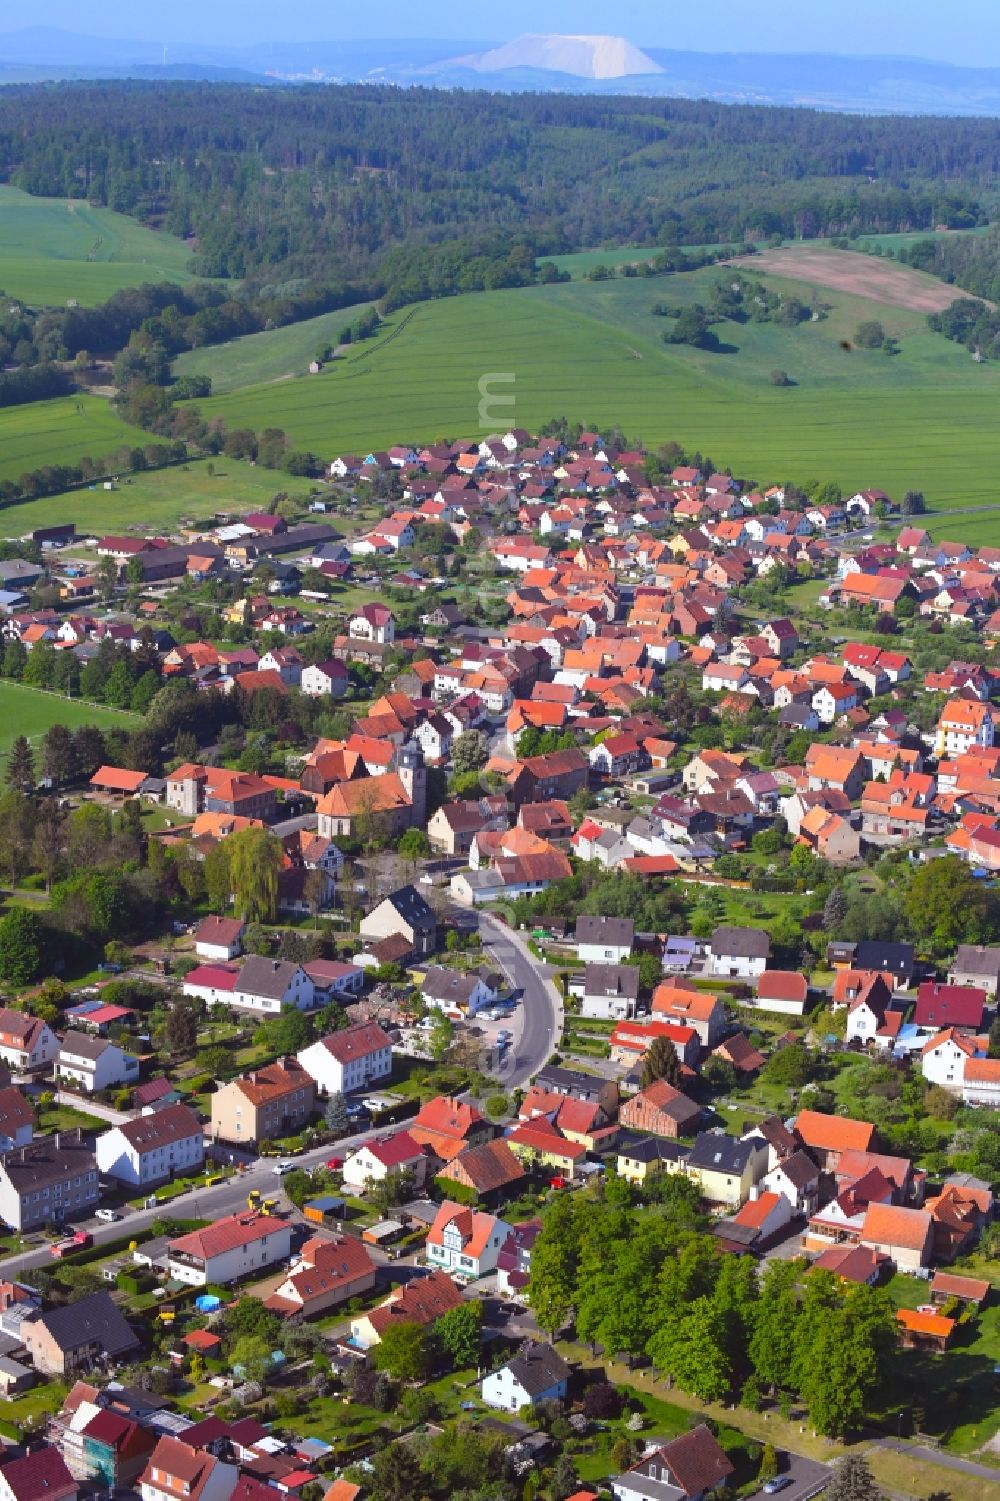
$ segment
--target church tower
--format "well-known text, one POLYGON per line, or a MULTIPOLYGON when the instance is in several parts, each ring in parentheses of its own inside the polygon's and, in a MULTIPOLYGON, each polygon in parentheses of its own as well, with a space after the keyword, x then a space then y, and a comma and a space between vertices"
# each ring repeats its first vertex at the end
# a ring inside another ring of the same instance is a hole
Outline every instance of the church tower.
POLYGON ((418 743, 412 740, 403 745, 399 753, 397 770, 399 778, 413 805, 412 827, 423 828, 426 821, 426 772, 422 750, 418 743))

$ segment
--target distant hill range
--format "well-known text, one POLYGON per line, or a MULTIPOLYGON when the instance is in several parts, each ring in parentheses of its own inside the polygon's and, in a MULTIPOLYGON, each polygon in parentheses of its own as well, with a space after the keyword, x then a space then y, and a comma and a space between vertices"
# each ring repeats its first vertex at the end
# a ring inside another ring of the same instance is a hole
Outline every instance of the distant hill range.
POLYGON ((920 59, 889 57, 841 57, 823 54, 704 53, 640 47, 625 38, 613 36, 526 35, 501 45, 469 40, 418 40, 270 43, 241 48, 188 44, 164 48, 154 43, 95 38, 41 26, 0 34, 0 83, 77 78, 135 78, 277 83, 357 81, 504 91, 631 94, 895 114, 1000 115, 1000 68, 959 67, 920 59))

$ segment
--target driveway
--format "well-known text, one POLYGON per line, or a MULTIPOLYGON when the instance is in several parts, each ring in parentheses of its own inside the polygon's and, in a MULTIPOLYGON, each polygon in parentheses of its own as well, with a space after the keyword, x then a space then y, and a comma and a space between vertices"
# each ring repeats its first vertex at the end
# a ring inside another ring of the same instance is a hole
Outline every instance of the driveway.
MULTIPOLYGON (((779 1451, 779 1473, 793 1482, 776 1494, 775 1501, 807 1501, 821 1492, 829 1482, 831 1475, 831 1467, 787 1451, 779 1451)), ((752 1492, 752 1501, 771 1501, 771 1497, 765 1497, 762 1489, 752 1492)))

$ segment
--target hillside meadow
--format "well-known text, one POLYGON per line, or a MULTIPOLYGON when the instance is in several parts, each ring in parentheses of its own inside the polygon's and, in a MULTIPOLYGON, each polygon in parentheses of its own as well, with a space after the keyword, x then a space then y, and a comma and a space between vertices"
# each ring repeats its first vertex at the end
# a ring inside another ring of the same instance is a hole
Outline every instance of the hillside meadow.
POLYGON ((0 289, 32 305, 62 305, 73 298, 84 306, 96 305, 123 288, 148 282, 188 281, 189 247, 175 237, 153 230, 114 211, 90 205, 86 200, 34 197, 14 187, 0 185, 0 289))
POLYGON ((107 400, 87 393, 0 409, 0 479, 16 480, 23 474, 51 464, 76 464, 84 454, 96 458, 109 455, 126 444, 143 446, 151 442, 150 435, 123 422, 107 400))
POLYGON ((213 392, 221 394, 253 384, 273 382, 307 374, 309 365, 321 349, 336 342, 342 329, 371 305, 364 303, 344 307, 337 311, 264 332, 249 334, 219 346, 207 346, 185 352, 175 360, 173 368, 175 376, 208 375, 212 381, 213 392))
MULTIPOLYGON (((923 314, 844 293, 816 292, 827 311, 822 320, 785 328, 773 322, 715 325, 726 353, 662 343, 669 321, 650 313, 654 301, 680 305, 704 300, 721 267, 673 277, 562 285, 468 295, 420 305, 391 316, 381 337, 360 347, 318 376, 247 387, 200 403, 233 425, 284 427, 293 442, 327 457, 341 451, 365 450, 407 437, 472 436, 514 424, 534 429, 558 415, 603 426, 615 423, 652 445, 672 438, 756 479, 832 480, 847 488, 879 486, 894 494, 920 487, 931 505, 990 504, 996 499, 991 473, 1000 368, 974 364, 964 350, 927 330, 923 314), (900 344, 899 354, 844 349, 861 321, 876 317, 900 344), (480 419, 481 377, 511 373, 515 381, 493 385, 502 400, 480 419), (780 389, 769 382, 772 369, 785 370, 794 384, 780 389)), ((809 294, 803 282, 767 277, 768 286, 799 297, 809 294)))

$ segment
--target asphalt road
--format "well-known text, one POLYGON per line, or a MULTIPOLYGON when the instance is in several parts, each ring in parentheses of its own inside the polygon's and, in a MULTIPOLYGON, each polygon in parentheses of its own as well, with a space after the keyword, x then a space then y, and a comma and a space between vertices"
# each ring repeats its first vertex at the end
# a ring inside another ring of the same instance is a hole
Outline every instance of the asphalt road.
MULTIPOLYGON (((563 1007, 561 998, 544 965, 531 952, 523 938, 487 912, 461 913, 458 920, 472 918, 492 963, 505 975, 511 986, 522 994, 515 1025, 520 1024, 520 1034, 495 1072, 498 1079, 507 1089, 520 1086, 536 1073, 556 1049, 562 1033, 563 1007)), ((157 1218, 172 1215, 186 1218, 219 1219, 245 1208, 248 1191, 257 1186, 266 1196, 280 1191, 280 1180, 274 1172, 274 1159, 259 1159, 242 1174, 214 1187, 197 1188, 153 1210, 125 1210, 122 1221, 108 1223, 94 1219, 81 1223, 92 1233, 97 1246, 149 1228, 157 1218)), ((314 1168, 333 1154, 341 1156, 372 1134, 371 1128, 294 1158, 295 1167, 314 1168)), ((47 1242, 39 1248, 0 1260, 0 1267, 5 1277, 15 1277, 29 1268, 51 1264, 47 1242)))
MULTIPOLYGON (((94 1219, 73 1222, 74 1228, 84 1227, 91 1231, 96 1245, 118 1240, 150 1227, 156 1219, 171 1216, 212 1220, 223 1218, 245 1208, 249 1190, 256 1186, 266 1198, 280 1193, 281 1181, 274 1171, 276 1158, 258 1160, 243 1173, 214 1187, 199 1187, 151 1210, 124 1210, 122 1219, 114 1224, 94 1219)), ((296 1157, 293 1164, 297 1168, 314 1168, 333 1155, 343 1156, 345 1152, 372 1135, 370 1125, 366 1130, 296 1157)), ((15 1277, 29 1268, 52 1264, 47 1242, 39 1248, 0 1260, 0 1267, 5 1277, 15 1277)))
POLYGON ((506 977, 513 988, 521 992, 521 1003, 519 1008, 520 1034, 495 1072, 505 1087, 512 1088, 524 1084, 548 1060, 561 1038, 563 1021, 562 1000, 543 963, 536 959, 521 936, 486 911, 476 913, 481 941, 492 962, 506 977))
MULTIPOLYGON (((832 1473, 828 1466, 788 1451, 780 1451, 779 1456, 780 1475, 791 1479, 792 1483, 775 1494, 775 1501, 805 1501, 818 1494, 829 1482, 832 1473)), ((764 1497, 762 1489, 753 1493, 753 1501, 771 1501, 771 1497, 764 1497)))

